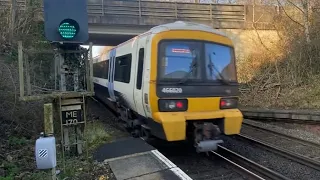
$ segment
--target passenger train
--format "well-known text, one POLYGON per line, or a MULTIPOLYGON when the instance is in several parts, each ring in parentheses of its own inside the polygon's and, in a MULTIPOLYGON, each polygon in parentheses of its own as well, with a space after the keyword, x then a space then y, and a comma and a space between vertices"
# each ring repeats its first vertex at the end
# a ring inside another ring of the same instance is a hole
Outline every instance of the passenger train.
POLYGON ((123 123, 134 136, 146 139, 151 136, 168 141, 191 141, 199 152, 205 152, 216 150, 218 143, 223 143, 220 136, 239 134, 242 124, 243 116, 238 107, 238 87, 235 58, 234 46, 230 38, 218 31, 202 24, 180 21, 154 27, 148 31, 129 40, 100 55, 98 61, 93 66, 95 96, 106 104, 117 113, 119 121, 123 123))

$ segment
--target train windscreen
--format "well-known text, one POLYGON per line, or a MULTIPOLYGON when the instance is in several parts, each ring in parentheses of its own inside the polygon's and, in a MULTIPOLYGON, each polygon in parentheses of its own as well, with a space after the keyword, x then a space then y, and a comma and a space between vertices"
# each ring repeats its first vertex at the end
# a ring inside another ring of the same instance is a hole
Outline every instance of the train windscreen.
POLYGON ((236 73, 234 53, 234 49, 231 47, 223 45, 205 41, 184 40, 180 41, 169 40, 171 41, 163 41, 159 44, 158 69, 158 79, 161 81, 179 81, 182 79, 187 79, 191 82, 214 82, 219 81, 222 79, 229 82, 236 81, 236 73))

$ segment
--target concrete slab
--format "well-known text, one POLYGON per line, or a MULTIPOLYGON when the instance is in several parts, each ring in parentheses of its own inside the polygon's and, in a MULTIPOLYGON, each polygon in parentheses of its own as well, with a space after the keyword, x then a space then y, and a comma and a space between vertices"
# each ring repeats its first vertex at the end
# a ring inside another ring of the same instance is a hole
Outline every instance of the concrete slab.
POLYGON ((147 152, 124 157, 122 158, 120 157, 115 159, 107 160, 117 180, 131 179, 140 180, 154 179, 165 180, 186 179, 190 180, 192 179, 188 176, 179 168, 164 156, 160 152, 156 150, 151 151, 147 152))
POLYGON ((320 116, 318 115, 312 115, 311 118, 311 120, 316 121, 320 121, 320 116))
POLYGON ((143 175, 152 173, 167 169, 168 169, 168 167, 149 152, 145 154, 136 155, 138 156, 129 157, 122 159, 118 159, 113 161, 109 161, 109 164, 115 176, 118 180, 123 179, 127 179, 133 177, 141 176, 143 175))
POLYGON ((308 120, 316 121, 320 121, 320 112, 315 110, 289 110, 269 109, 262 109, 256 108, 258 109, 248 108, 242 108, 240 109, 243 114, 244 118, 255 118, 274 119, 286 119, 299 120, 303 120, 310 121, 308 120))
POLYGON ((310 120, 311 118, 311 116, 310 115, 300 114, 292 114, 291 118, 295 120, 310 120))
POLYGON ((138 177, 131 178, 128 180, 181 180, 181 178, 176 175, 174 171, 170 169, 171 170, 166 170, 158 172, 152 173, 153 174, 148 174, 138 177))
POLYGON ((148 144, 146 142, 139 138, 134 138, 131 137, 109 143, 103 145, 99 147, 93 155, 94 160, 96 160, 99 162, 101 162, 107 159, 118 158, 116 157, 121 157, 133 154, 147 152, 153 150, 155 150, 155 148, 148 144))
POLYGON ((94 154, 94 159, 101 162, 102 161, 108 162, 109 165, 117 180, 131 179, 138 180, 158 180, 156 179, 163 180, 177 180, 181 179, 186 180, 193 180, 173 163, 153 147, 141 139, 137 138, 132 138, 130 137, 110 143, 104 145, 97 149, 97 150, 94 154))
POLYGON ((287 113, 288 114, 284 113, 275 113, 274 116, 274 118, 279 119, 290 119, 291 117, 291 115, 287 113))

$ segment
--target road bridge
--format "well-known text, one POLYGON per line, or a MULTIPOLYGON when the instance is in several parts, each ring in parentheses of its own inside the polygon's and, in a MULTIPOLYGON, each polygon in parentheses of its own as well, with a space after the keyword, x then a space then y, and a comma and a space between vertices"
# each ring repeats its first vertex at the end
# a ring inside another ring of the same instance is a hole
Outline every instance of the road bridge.
MULTIPOLYGON (((116 45, 134 36, 146 31, 152 27, 161 24, 173 22, 178 20, 195 22, 208 25, 218 29, 235 29, 248 30, 252 29, 265 30, 269 30, 274 28, 270 24, 273 20, 273 15, 281 13, 276 6, 258 6, 244 5, 222 4, 203 4, 195 3, 173 2, 160 2, 156 0, 151 1, 139 0, 88 0, 89 37, 89 41, 93 42, 97 45, 116 45)), ((27 0, 16 0, 19 10, 23 11, 28 9, 27 0)), ((2 8, 10 7, 11 0, 0 0, 2 8)), ((39 20, 43 21, 43 4, 39 9, 38 16, 39 20)))
MULTIPOLYGON (((225 32, 233 39, 236 45, 236 51, 239 56, 244 56, 257 48, 255 41, 267 41, 273 44, 277 38, 277 34, 273 29, 272 23, 275 16, 285 14, 275 6, 258 6, 244 5, 222 4, 205 4, 177 2, 159 2, 159 0, 141 0, 88 0, 88 9, 89 39, 87 43, 92 41, 95 45, 114 46, 150 29, 150 28, 160 24, 168 23, 180 20, 183 21, 190 21, 205 24, 225 32), (257 37, 258 33, 261 37, 257 37)), ((26 0, 16 0, 20 12, 29 9, 26 0)), ((0 9, 6 8, 10 7, 11 0, 0 0, 1 5, 0 9)), ((36 14, 39 21, 43 21, 43 6, 41 6, 36 14)))
POLYGON ((193 3, 171 2, 147 1, 129 1, 107 0, 88 0, 89 29, 90 39, 94 44, 105 45, 115 45, 120 43, 127 39, 144 32, 148 30, 152 27, 161 24, 173 22, 178 20, 195 22, 208 25, 218 29, 253 29, 253 25, 260 30, 269 30, 274 28, 270 24, 273 18, 264 14, 273 14, 278 11, 276 7, 269 6, 262 10, 256 7, 244 5, 220 4, 199 4, 193 3), (254 20, 255 16, 259 16, 260 17, 258 21, 254 20))

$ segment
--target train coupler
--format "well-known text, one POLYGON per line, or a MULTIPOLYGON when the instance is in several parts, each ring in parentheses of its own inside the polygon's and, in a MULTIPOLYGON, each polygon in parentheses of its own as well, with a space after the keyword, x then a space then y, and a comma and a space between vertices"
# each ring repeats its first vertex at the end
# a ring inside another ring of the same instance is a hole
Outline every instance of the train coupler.
POLYGON ((201 152, 205 152, 214 151, 218 149, 218 145, 219 143, 223 143, 223 140, 219 139, 218 138, 221 133, 221 132, 218 126, 210 122, 207 122, 203 123, 194 123, 194 128, 195 126, 194 133, 194 138, 195 136, 194 143, 195 148, 196 146, 196 150, 199 154, 201 152))
POLYGON ((196 150, 198 153, 203 152, 216 151, 218 148, 218 144, 223 143, 223 140, 206 140, 204 141, 200 141, 196 146, 196 150))

